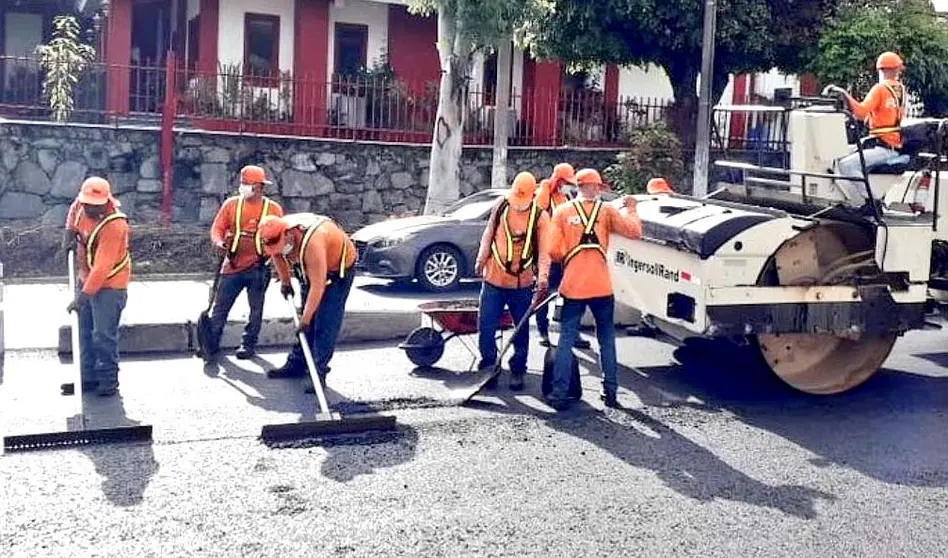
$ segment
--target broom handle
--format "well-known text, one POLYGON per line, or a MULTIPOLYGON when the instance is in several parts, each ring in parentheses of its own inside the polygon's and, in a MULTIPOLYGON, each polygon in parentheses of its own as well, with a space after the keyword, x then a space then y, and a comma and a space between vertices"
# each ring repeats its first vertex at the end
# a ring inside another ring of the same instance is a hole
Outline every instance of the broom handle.
MULTIPOLYGON (((81 352, 79 340, 79 310, 78 307, 71 317, 71 339, 73 362, 73 369, 75 405, 76 413, 84 428, 83 396, 84 394, 82 383, 81 372, 81 352)), ((68 266, 69 288, 71 295, 75 298, 77 294, 75 272, 75 253, 73 249, 68 252, 68 266)))
MULTIPOLYGON (((329 406, 324 393, 321 382, 316 371, 316 367, 314 361, 309 344, 304 333, 299 331, 298 336, 307 366, 309 375, 314 387, 322 414, 330 414, 329 406)), ((287 297, 286 300, 291 307, 293 320, 295 327, 299 330, 300 322, 295 303, 293 298, 287 297)))
POLYGON ((502 360, 504 355, 508 350, 517 334, 529 320, 533 316, 542 308, 543 308, 559 296, 559 292, 555 292, 550 294, 542 301, 524 315, 516 326, 508 339, 504 344, 498 355, 497 361, 498 365, 502 360))

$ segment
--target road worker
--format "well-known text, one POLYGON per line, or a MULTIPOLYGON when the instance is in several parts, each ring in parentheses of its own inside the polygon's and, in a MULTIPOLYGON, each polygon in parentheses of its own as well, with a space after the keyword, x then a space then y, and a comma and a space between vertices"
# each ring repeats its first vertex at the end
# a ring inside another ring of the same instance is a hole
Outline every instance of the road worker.
MULTIPOLYGON (((343 229, 328 217, 309 213, 300 213, 281 217, 267 216, 260 222, 260 233, 266 254, 271 257, 282 286, 281 291, 284 297, 293 296, 290 266, 293 265, 301 285, 301 297, 305 301, 299 326, 310 345, 320 381, 324 384, 330 370, 329 366, 344 317, 346 304, 353 282, 357 253, 355 245, 343 229)), ((307 377, 306 364, 301 347, 297 344, 282 367, 268 372, 270 378, 307 377)), ((307 378, 306 392, 313 393, 313 387, 307 378)))
MULTIPOLYGON (((129 249, 129 228, 126 216, 118 210, 120 202, 111 195, 110 183, 99 177, 90 177, 83 182, 78 196, 69 209, 66 221, 67 249, 75 249, 78 268, 77 292, 67 308, 67 312, 77 311, 79 328, 80 374, 84 392, 93 390, 102 397, 114 396, 118 391, 119 353, 118 348, 120 319, 126 304, 132 264, 129 249)), ((76 388, 73 383, 61 385, 63 395, 73 395, 76 388)))
MULTIPOLYGON (((516 324, 530 312, 533 304, 545 297, 548 288, 549 258, 548 236, 549 215, 541 209, 535 199, 536 178, 528 172, 521 172, 516 176, 509 193, 494 206, 487 226, 482 237, 474 271, 484 278, 480 298, 478 330, 479 334, 480 370, 491 369, 497 360, 496 332, 505 308, 509 310, 516 324)), ((523 390, 529 347, 529 329, 525 326, 516 335, 513 342, 514 352, 509 362, 511 376, 509 387, 513 390, 523 390)))
POLYGON ((664 178, 654 178, 649 180, 646 187, 646 192, 651 195, 672 194, 674 193, 670 186, 664 178))
POLYGON ((557 348, 553 385, 547 401, 557 410, 567 409, 573 403, 567 397, 570 377, 572 341, 578 336, 581 320, 587 308, 591 310, 595 321, 603 378, 602 398, 608 407, 617 407, 617 371, 614 324, 614 297, 606 256, 610 234, 616 234, 633 239, 641 237, 641 223, 637 215, 635 199, 630 196, 625 196, 616 201, 623 207, 624 216, 615 205, 604 203, 599 197, 602 181, 599 173, 591 168, 577 172, 578 196, 568 204, 559 207, 554 213, 551 225, 551 254, 553 259, 562 262, 564 276, 558 290, 562 298, 560 343, 557 348))
POLYGON ((211 316, 210 346, 204 358, 209 363, 216 358, 221 337, 230 311, 238 296, 246 289, 250 312, 248 323, 243 330, 242 342, 236 353, 237 359, 248 359, 254 355, 262 324, 265 295, 271 276, 262 242, 257 232, 260 220, 267 215, 283 216, 283 211, 278 203, 263 195, 264 186, 273 183, 265 179, 265 171, 260 166, 248 165, 240 170, 239 195, 228 198, 219 209, 210 231, 211 241, 224 257, 220 273, 220 279, 211 316))
MULTIPOLYGON (((884 52, 877 58, 876 67, 879 73, 878 83, 873 86, 862 102, 855 99, 846 90, 834 85, 827 86, 826 92, 835 92, 844 97, 855 118, 866 121, 869 128, 869 135, 862 142, 866 173, 900 155, 902 146, 901 123, 907 112, 907 93, 900 79, 901 74, 904 70, 904 65, 900 56, 893 52, 884 52)), ((848 177, 864 177, 862 165, 858 151, 841 158, 837 163, 838 174, 848 177)), ((839 180, 838 184, 851 203, 862 206, 867 198, 866 184, 847 180, 839 180)))
MULTIPOLYGON (((562 191, 564 185, 576 185, 575 171, 573 166, 568 163, 559 163, 554 167, 553 172, 549 179, 542 180, 537 196, 537 202, 541 209, 549 215, 551 219, 556 208, 569 202, 571 198, 568 194, 562 191)), ((546 347, 551 345, 549 338, 549 316, 550 306, 538 310, 536 317, 537 328, 540 335, 540 345, 546 347)), ((562 274, 562 268, 559 262, 551 262, 549 278, 549 289, 558 289, 562 274)), ((574 347, 585 350, 590 348, 590 343, 578 336, 574 347)))

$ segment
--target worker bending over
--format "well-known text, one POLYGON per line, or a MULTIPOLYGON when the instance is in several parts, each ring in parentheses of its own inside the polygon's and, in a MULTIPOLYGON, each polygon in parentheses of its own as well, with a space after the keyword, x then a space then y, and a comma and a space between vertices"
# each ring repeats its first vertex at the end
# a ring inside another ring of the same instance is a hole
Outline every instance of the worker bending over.
MULTIPOLYGON (((855 99, 846 90, 834 85, 827 87, 827 91, 835 91, 845 98, 850 109, 855 117, 868 123, 869 136, 862 141, 862 148, 867 172, 899 156, 902 143, 900 127, 907 110, 907 93, 900 79, 904 66, 901 57, 893 52, 884 52, 877 59, 876 67, 879 73, 879 82, 873 86, 862 102, 855 99)), ((846 177, 865 177, 860 160, 859 152, 857 151, 840 159, 837 163, 839 174, 846 177)), ((848 199, 859 206, 863 205, 867 198, 866 184, 841 179, 838 183, 848 199)))
MULTIPOLYGON (((300 323, 300 328, 310 345, 320 381, 324 384, 330 370, 329 365, 344 317, 346 302, 352 286, 357 255, 355 246, 343 229, 328 217, 309 213, 300 213, 281 217, 267 216, 260 223, 260 233, 266 254, 270 256, 282 285, 281 293, 286 297, 293 296, 290 271, 290 265, 294 266, 301 285, 301 298, 305 301, 300 323)), ((306 364, 301 346, 297 343, 282 367, 268 372, 270 378, 306 377, 306 364)), ((313 387, 307 378, 306 393, 313 393, 313 387)))
MULTIPOLYGON (((549 179, 544 179, 537 194, 537 203, 542 211, 548 214, 551 219, 556 208, 570 202, 570 196, 562 190, 564 185, 569 184, 575 186, 576 180, 574 167, 568 163, 560 163, 554 167, 553 172, 549 179)), ((549 305, 543 308, 538 309, 536 316, 537 327, 541 338, 540 342, 541 346, 550 347, 549 332, 549 305)), ((549 289, 558 289, 562 276, 562 267, 559 262, 551 262, 549 277, 549 289)), ((578 349, 590 349, 590 343, 578 336, 574 345, 578 349)))
MULTIPOLYGON (((482 237, 474 271, 484 278, 481 291, 478 322, 480 359, 479 370, 493 368, 497 358, 496 332, 506 307, 517 324, 529 313, 532 304, 546 296, 549 270, 548 226, 549 217, 533 199, 537 186, 535 177, 527 172, 521 172, 516 177, 508 194, 494 206, 487 226, 482 237), (536 283, 536 300, 534 300, 534 283, 536 283)), ((509 362, 511 376, 509 387, 513 390, 523 390, 529 349, 529 329, 525 326, 517 332, 513 341, 514 353, 509 362)))
POLYGON ((224 257, 220 271, 221 275, 211 317, 210 345, 204 358, 208 362, 213 361, 217 355, 222 334, 230 311, 238 296, 246 290, 250 313, 248 322, 243 331, 242 342, 236 353, 237 359, 248 359, 254 355, 262 324, 266 290, 271 277, 261 239, 257 233, 260 221, 266 215, 283 216, 280 204, 263 195, 264 186, 273 183, 265 179, 265 172, 261 167, 249 165, 243 168, 240 173, 239 194, 227 199, 218 211, 210 231, 211 241, 224 257))
POLYGON ((616 201, 622 204, 624 215, 613 205, 603 203, 599 196, 603 182, 598 172, 591 169, 583 169, 577 173, 579 196, 570 203, 559 207, 554 213, 551 226, 551 258, 562 262, 563 276, 559 291, 562 298, 560 342, 557 347, 552 390, 548 397, 548 403, 557 410, 564 410, 573 403, 568 397, 573 342, 578 335, 581 319, 587 308, 591 310, 595 321, 603 378, 602 398, 607 406, 617 407, 617 372, 614 321, 614 296, 606 257, 610 233, 634 239, 641 237, 641 223, 636 212, 636 201, 629 195, 616 201))
MULTIPOLYGON (((127 290, 131 277, 131 259, 129 250, 127 217, 117 209, 122 204, 111 195, 110 183, 99 177, 90 177, 83 182, 78 196, 67 213, 64 247, 68 250, 76 250, 79 278, 74 300, 67 306, 67 312, 78 312, 80 374, 83 391, 94 391, 104 397, 115 395, 118 391, 119 353, 118 348, 120 319, 127 302, 127 290)), ((61 386, 63 395, 74 395, 75 385, 68 383, 61 386)))

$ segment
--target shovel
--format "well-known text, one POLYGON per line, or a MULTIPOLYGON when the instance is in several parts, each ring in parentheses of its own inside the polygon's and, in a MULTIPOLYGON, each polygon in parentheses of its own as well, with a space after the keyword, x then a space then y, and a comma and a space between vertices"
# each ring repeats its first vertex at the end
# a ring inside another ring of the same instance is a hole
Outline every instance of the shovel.
POLYGON ((462 404, 467 402, 481 391, 489 384, 497 379, 500 375, 502 371, 502 361, 503 357, 512 344, 517 334, 541 308, 543 308, 559 296, 559 292, 554 292, 548 296, 522 317, 505 343, 498 355, 491 373, 476 384, 471 388, 467 388, 455 391, 453 400, 458 404, 462 404))
POLYGON ((195 326, 196 341, 198 345, 197 356, 207 359, 209 342, 211 334, 211 324, 210 313, 216 298, 222 267, 229 254, 225 253, 221 257, 216 269, 212 285, 209 291, 208 305, 206 309, 200 313, 195 326))
MULTIPOLYGON (((144 425, 98 429, 87 429, 87 421, 84 410, 84 397, 81 375, 81 358, 79 336, 78 309, 71 317, 71 338, 73 363, 74 403, 75 415, 67 420, 67 429, 71 424, 76 428, 62 432, 21 435, 4 437, 4 450, 10 452, 50 449, 60 449, 97 444, 136 442, 150 442, 152 438, 152 425, 144 425)), ((69 288, 71 293, 76 294, 75 267, 75 253, 70 249, 68 256, 69 288)))
POLYGON ((342 417, 339 413, 331 412, 315 364, 309 344, 304 333, 299 330, 300 321, 293 298, 287 298, 298 334, 298 339, 305 358, 310 379, 318 400, 319 412, 313 421, 285 424, 263 425, 260 438, 266 443, 313 439, 329 435, 352 434, 383 430, 394 430, 396 426, 396 417, 373 414, 361 414, 357 416, 342 417))

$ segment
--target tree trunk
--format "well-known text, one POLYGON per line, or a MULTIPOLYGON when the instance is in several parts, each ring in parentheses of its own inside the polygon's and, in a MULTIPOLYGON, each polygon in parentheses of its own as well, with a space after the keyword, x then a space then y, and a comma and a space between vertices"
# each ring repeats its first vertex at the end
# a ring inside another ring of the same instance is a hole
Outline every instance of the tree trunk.
POLYGON ((510 95, 512 55, 512 44, 510 40, 505 38, 498 46, 496 83, 492 169, 492 177, 491 184, 492 188, 507 188, 508 114, 510 104, 510 95))
POLYGON ((460 198, 460 165, 463 141, 464 104, 466 99, 468 63, 470 50, 463 40, 454 13, 441 7, 438 12, 438 48, 442 68, 437 115, 429 160, 429 179, 424 214, 438 214, 460 198))
POLYGON ((685 151, 693 151, 695 144, 695 139, 698 99, 696 83, 699 70, 697 63, 693 63, 682 60, 678 60, 663 65, 671 83, 675 100, 669 114, 669 125, 679 138, 685 151))

